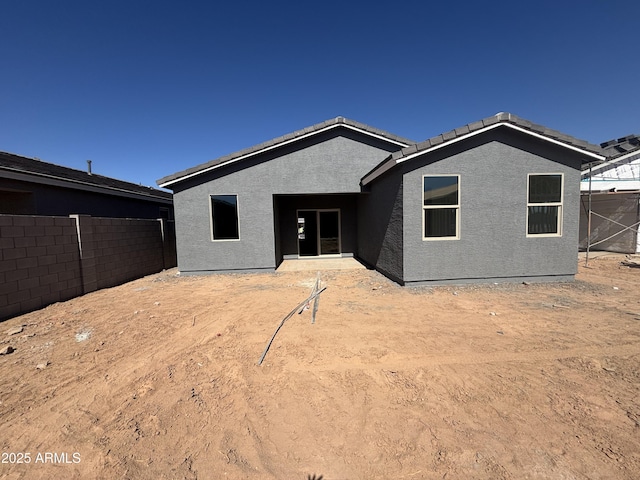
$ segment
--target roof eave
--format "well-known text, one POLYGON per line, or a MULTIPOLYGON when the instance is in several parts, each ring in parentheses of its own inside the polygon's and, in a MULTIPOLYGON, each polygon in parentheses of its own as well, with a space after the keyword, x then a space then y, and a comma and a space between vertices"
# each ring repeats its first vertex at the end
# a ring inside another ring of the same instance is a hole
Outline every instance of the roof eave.
POLYGON ((521 127, 507 121, 500 121, 484 127, 456 137, 417 151, 408 155, 400 157, 395 160, 391 159, 390 165, 382 164, 364 177, 361 182, 363 186, 369 183, 397 164, 399 164, 414 158, 448 146, 486 132, 493 129, 505 126, 543 140, 574 151, 600 161, 605 160, 606 157, 558 140, 521 127))
POLYGON ((604 160, 596 165, 592 162, 587 164, 590 168, 582 169, 582 177, 587 176, 591 173, 597 172, 606 168, 610 166, 615 166, 620 163, 627 160, 632 161, 640 157, 640 148, 638 149, 621 155, 614 158, 609 157, 605 157, 604 160))
POLYGON ((230 159, 230 160, 214 164, 192 172, 185 171, 172 175, 161 178, 157 182, 158 186, 162 188, 171 188, 172 185, 217 169, 224 166, 232 164, 281 147, 319 134, 337 128, 347 128, 352 130, 383 141, 397 145, 404 148, 412 144, 411 142, 406 142, 390 138, 380 134, 372 132, 366 129, 341 121, 326 126, 317 130, 310 131, 306 133, 292 137, 285 136, 283 141, 249 153, 230 159))
POLYGON ((66 188, 74 188, 74 189, 130 198, 142 199, 148 201, 154 201, 171 205, 173 202, 171 198, 167 198, 155 195, 151 192, 148 194, 106 186, 97 185, 95 184, 48 175, 40 173, 22 171, 4 167, 0 167, 2 177, 21 181, 44 184, 54 186, 66 188))

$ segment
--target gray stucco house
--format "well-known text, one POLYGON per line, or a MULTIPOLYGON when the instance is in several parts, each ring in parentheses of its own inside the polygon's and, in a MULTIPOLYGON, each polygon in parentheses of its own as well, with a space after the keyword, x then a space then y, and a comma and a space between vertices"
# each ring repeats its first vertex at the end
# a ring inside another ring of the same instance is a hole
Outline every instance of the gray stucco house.
POLYGON ((401 284, 571 280, 577 271, 580 188, 580 174, 583 163, 605 160, 601 148, 506 113, 501 113, 419 143, 340 117, 157 180, 160 186, 174 191, 179 270, 186 274, 232 271, 274 270, 284 259, 304 257, 353 256, 401 284))

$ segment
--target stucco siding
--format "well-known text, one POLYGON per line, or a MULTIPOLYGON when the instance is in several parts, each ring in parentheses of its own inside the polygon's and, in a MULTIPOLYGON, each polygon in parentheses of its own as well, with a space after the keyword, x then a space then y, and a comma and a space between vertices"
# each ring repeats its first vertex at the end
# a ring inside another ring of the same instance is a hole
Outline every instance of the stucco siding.
POLYGON ((274 195, 290 195, 359 193, 359 177, 384 159, 390 151, 399 147, 343 129, 337 129, 242 162, 227 165, 178 184, 174 188, 174 198, 179 270, 198 272, 226 270, 275 269, 277 261, 274 226, 274 195), (209 199, 213 194, 238 196, 240 240, 212 241, 209 199))
POLYGON ((375 268, 393 280, 402 283, 403 273, 403 202, 402 175, 399 169, 386 175, 371 185, 370 191, 359 198, 358 209, 358 257, 365 263, 375 268))
POLYGON ((451 149, 444 149, 437 154, 414 159, 404 165, 404 230, 404 281, 408 283, 431 282, 457 282, 491 280, 506 280, 514 278, 568 279, 576 273, 578 240, 580 158, 567 150, 541 142, 496 132, 451 149), (439 174, 459 175, 460 215, 459 240, 423 240, 422 177, 439 174), (527 186, 529 173, 562 173, 564 178, 562 237, 527 237, 527 186))
POLYGON ((254 191, 250 192, 245 189, 227 185, 204 184, 194 187, 187 192, 174 195, 174 206, 176 210, 176 234, 178 267, 180 271, 204 272, 214 270, 263 269, 275 268, 275 251, 274 242, 272 197, 269 192, 254 191), (212 194, 238 195, 239 240, 212 240, 210 198, 212 194))

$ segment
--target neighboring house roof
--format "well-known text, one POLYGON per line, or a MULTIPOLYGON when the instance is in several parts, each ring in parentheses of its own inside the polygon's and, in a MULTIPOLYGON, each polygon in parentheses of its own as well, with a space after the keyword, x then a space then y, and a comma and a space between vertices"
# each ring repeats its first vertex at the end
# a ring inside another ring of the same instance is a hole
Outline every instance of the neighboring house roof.
POLYGON ((157 181, 158 185, 164 188, 181 181, 210 171, 229 163, 240 161, 270 150, 310 137, 335 128, 342 127, 363 133, 367 135, 393 143, 401 147, 405 147, 416 142, 340 116, 314 125, 237 152, 219 158, 162 178, 157 181))
POLYGON ((601 146, 607 155, 607 160, 597 165, 591 165, 582 171, 581 191, 640 191, 640 135, 629 135, 602 143, 601 146))
POLYGON ((50 185, 111 195, 129 197, 170 204, 172 203, 172 193, 87 172, 45 162, 38 159, 29 158, 6 152, 0 152, 0 178, 4 178, 50 185))
POLYGON ((361 185, 365 185, 396 165, 413 158, 498 127, 507 127, 581 153, 598 161, 604 161, 607 155, 602 147, 531 122, 509 113, 498 113, 498 114, 439 135, 422 142, 408 147, 393 153, 384 161, 363 177, 361 185))
POLYGON ((640 149, 640 136, 636 135, 629 135, 627 136, 601 143, 600 146, 607 152, 607 156, 611 158, 618 157, 640 149))
POLYGON ((585 168, 582 173, 582 177, 585 178, 589 176, 589 170, 593 174, 613 168, 617 166, 630 163, 640 158, 640 135, 630 135, 620 138, 607 141, 600 144, 607 157, 607 161, 596 165, 592 165, 590 170, 585 168))

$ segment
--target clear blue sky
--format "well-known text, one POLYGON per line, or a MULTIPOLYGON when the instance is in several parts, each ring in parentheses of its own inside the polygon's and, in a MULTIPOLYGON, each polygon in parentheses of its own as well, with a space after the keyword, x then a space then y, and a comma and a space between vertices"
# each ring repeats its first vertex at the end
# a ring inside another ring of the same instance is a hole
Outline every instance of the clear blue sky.
POLYGON ((0 6, 0 150, 84 170, 90 158, 96 173, 151 186, 161 177, 339 115, 418 141, 504 110, 593 143, 640 132, 640 117, 633 102, 639 87, 640 4, 637 0, 473 1, 444 2, 416 1, 375 2, 326 0, 322 2, 260 1, 169 1, 5 0, 0 6))

